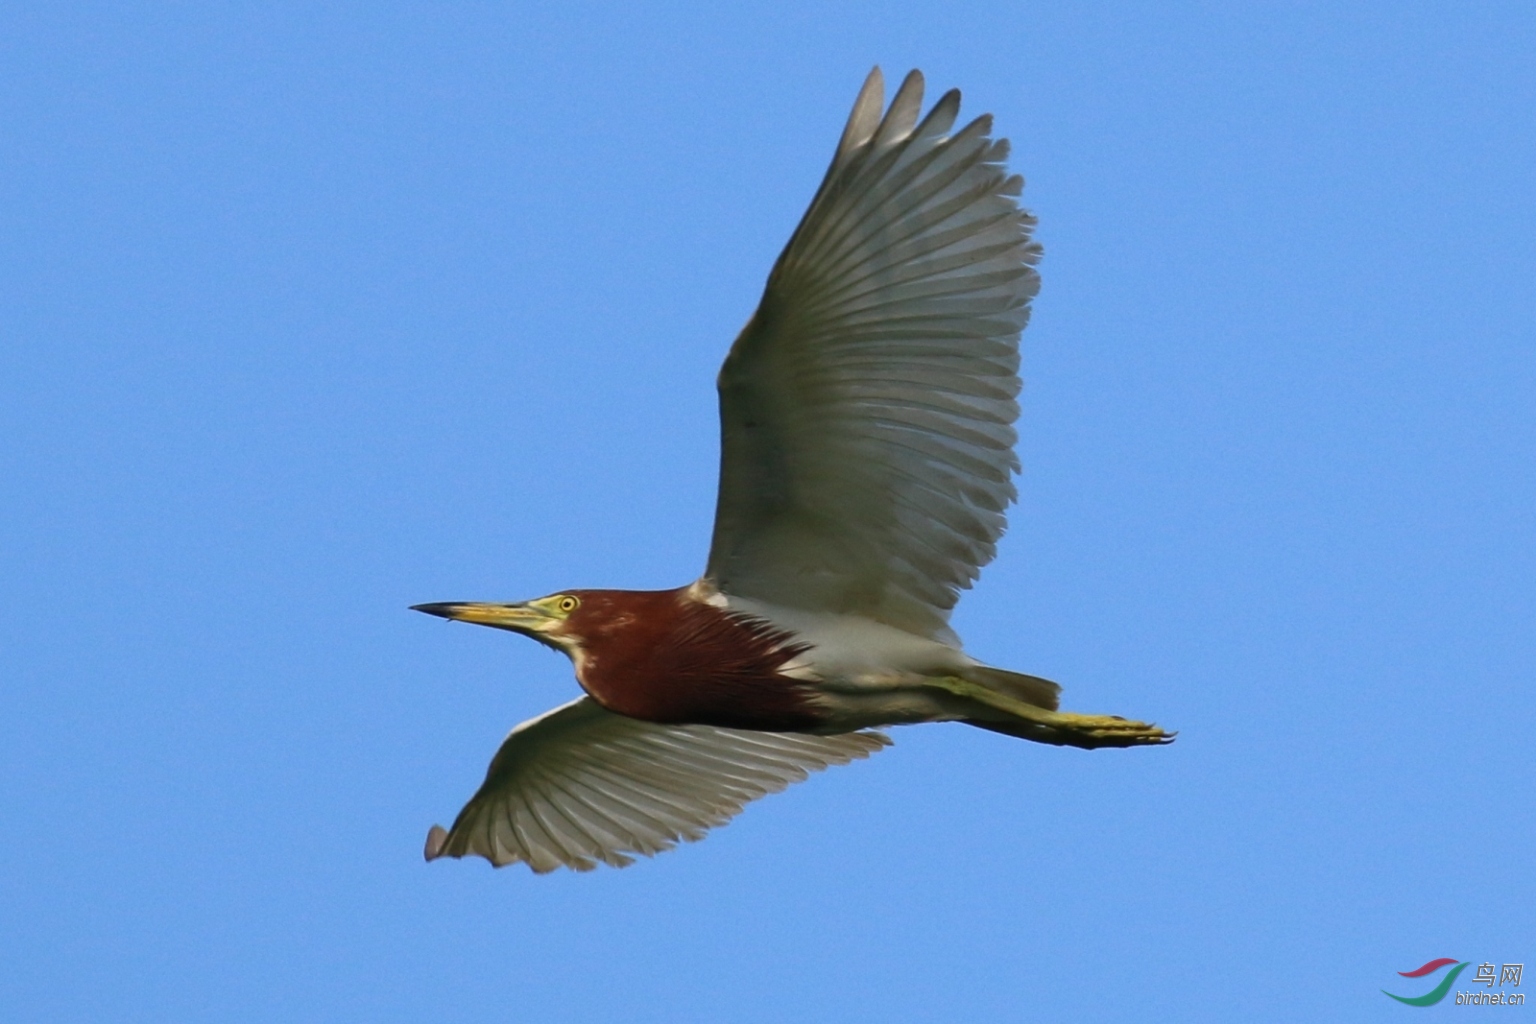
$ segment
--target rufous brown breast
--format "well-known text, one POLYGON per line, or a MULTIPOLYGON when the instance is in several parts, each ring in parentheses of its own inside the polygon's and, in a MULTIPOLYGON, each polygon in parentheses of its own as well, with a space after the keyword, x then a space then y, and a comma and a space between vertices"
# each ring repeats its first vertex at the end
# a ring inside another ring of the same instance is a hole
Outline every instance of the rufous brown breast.
POLYGON ((578 679, 585 690, 607 709, 632 717, 664 724, 701 724, 772 731, 796 731, 812 728, 821 720, 802 682, 779 673, 784 664, 807 649, 794 636, 762 620, 725 611, 689 598, 686 588, 662 591, 575 590, 581 604, 566 622, 566 634, 580 639, 581 654, 576 659, 578 679))

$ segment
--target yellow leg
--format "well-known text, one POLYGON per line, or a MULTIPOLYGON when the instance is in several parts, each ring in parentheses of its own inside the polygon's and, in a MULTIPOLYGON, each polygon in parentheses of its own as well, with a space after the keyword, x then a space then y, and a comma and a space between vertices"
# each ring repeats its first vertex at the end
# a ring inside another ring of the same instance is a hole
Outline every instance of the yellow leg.
POLYGON ((1017 700, 978 684, 956 677, 932 677, 928 682, 976 706, 974 716, 965 718, 970 724, 1040 742, 1086 748, 1158 745, 1172 742, 1176 734, 1167 732, 1155 725, 1113 716, 1047 710, 1017 700))

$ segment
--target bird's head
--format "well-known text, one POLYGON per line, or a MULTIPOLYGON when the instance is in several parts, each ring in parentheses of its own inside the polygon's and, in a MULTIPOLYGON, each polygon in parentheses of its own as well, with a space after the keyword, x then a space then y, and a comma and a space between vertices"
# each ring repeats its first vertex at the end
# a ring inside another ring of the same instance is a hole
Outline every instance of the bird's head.
POLYGON ((552 648, 569 653, 581 643, 582 637, 578 624, 584 596, 581 592, 562 592, 525 602, 509 604, 470 602, 431 603, 412 606, 413 610, 447 619, 489 626, 522 634, 552 648))

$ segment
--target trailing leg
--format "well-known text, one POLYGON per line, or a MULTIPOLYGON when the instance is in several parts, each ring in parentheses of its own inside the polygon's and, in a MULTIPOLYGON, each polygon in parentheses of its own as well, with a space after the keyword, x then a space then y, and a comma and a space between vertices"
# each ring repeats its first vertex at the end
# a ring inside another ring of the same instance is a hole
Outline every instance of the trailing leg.
POLYGON ((1166 744, 1173 741, 1174 736, 1155 725, 1114 716, 1090 715, 1052 710, 1036 706, 971 680, 948 676, 928 678, 927 683, 962 700, 965 712, 961 720, 978 727, 1047 744, 1073 746, 1086 749, 1166 744))

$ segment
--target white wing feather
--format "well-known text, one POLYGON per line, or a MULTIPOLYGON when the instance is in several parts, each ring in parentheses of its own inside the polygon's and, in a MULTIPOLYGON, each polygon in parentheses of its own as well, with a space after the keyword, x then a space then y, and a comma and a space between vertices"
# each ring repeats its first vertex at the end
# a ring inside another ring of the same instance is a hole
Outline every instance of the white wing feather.
POLYGON ((621 867, 633 862, 629 854, 651 855, 672 848, 680 839, 692 841, 736 815, 748 802, 806 778, 810 772, 865 757, 891 742, 880 733, 860 732, 826 736, 749 731, 697 725, 675 726, 657 725, 608 712, 587 696, 514 727, 494 757, 482 786, 458 816, 451 830, 434 827, 428 837, 426 857, 479 855, 500 866, 523 861, 540 874, 562 866, 589 871, 599 862, 621 867))
POLYGON ((1041 249, 1029 239, 1034 220, 1017 206, 1023 180, 1004 171, 1008 142, 989 138, 990 116, 949 135, 960 105, 958 91, 947 92, 919 125, 923 78, 914 70, 880 119, 883 80, 877 67, 864 85, 822 186, 770 276, 761 304, 729 354, 720 375, 722 466, 715 529, 706 576, 721 592, 794 608, 860 615, 921 635, 954 643, 946 620, 959 595, 993 557, 1014 492, 1018 340, 1039 280, 1032 268, 1041 249))

